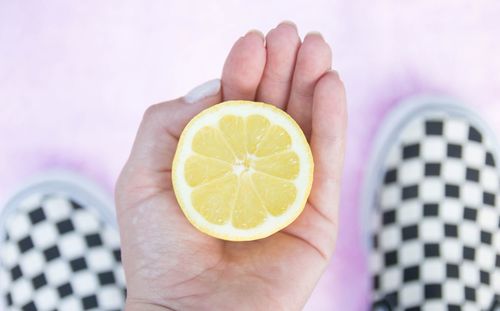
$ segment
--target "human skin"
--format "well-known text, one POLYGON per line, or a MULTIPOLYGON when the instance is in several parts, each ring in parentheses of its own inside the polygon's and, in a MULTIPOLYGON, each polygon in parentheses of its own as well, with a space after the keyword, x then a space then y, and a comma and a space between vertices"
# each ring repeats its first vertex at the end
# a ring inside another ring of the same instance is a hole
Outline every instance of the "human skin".
POLYGON ((346 117, 345 90, 338 74, 331 70, 331 49, 319 33, 311 33, 301 40, 293 23, 283 22, 265 36, 253 30, 236 41, 225 62, 219 92, 189 104, 184 97, 151 106, 145 113, 129 158, 118 179, 115 196, 122 246, 122 256, 127 284, 126 310, 298 310, 302 309, 333 254, 337 235, 339 195, 345 145, 346 117), (246 242, 233 242, 216 239, 200 232, 190 224, 180 209, 173 191, 171 177, 172 161, 181 132, 190 119, 204 109, 220 102, 234 99, 256 100, 272 104, 288 112, 300 125, 310 143, 315 164, 313 186, 303 213, 288 227, 264 239, 246 242))

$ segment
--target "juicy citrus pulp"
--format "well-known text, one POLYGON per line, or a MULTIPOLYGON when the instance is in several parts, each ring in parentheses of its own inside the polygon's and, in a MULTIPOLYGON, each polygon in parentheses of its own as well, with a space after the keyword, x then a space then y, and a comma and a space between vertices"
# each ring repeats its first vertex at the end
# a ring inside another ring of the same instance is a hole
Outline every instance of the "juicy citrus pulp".
POLYGON ((226 240, 251 240, 266 237, 290 224, 302 211, 310 191, 312 182, 313 164, 311 152, 304 134, 294 120, 283 111, 268 104, 245 101, 228 101, 206 109, 191 120, 181 135, 173 163, 172 177, 175 194, 184 213, 192 224, 204 233, 226 240))

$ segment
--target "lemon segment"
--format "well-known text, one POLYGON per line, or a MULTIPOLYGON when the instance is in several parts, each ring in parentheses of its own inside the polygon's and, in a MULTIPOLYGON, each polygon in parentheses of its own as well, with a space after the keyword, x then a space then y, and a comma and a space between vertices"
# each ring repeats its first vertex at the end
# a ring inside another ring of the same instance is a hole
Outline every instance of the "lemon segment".
POLYGON ((189 186, 194 187, 203 184, 221 176, 232 171, 232 167, 230 163, 221 161, 214 158, 210 158, 194 154, 188 158, 185 164, 184 175, 189 186))
POLYGON ((231 149, 236 157, 241 160, 245 158, 246 152, 247 154, 245 140, 242 140, 242 135, 245 131, 245 121, 242 117, 238 117, 233 115, 223 116, 219 122, 219 128, 227 141, 231 149))
POLYGON ((267 175, 259 173, 252 174, 252 181, 261 200, 269 213, 274 216, 278 216, 284 213, 291 205, 295 201, 297 190, 294 184, 290 181, 286 181, 267 175))
POLYGON ((196 211, 202 215, 209 223, 220 225, 225 223, 229 220, 236 196, 236 193, 238 181, 237 177, 233 174, 217 179, 209 183, 200 186, 194 189, 191 195, 192 199, 192 204, 196 211))
POLYGON ((257 148, 257 146, 263 138, 267 131, 270 125, 269 120, 262 116, 256 115, 251 115, 246 118, 246 140, 247 150, 250 154, 254 154, 257 148))
POLYGON ((245 175, 240 178, 240 186, 232 217, 232 225, 236 228, 243 229, 254 228, 263 223, 268 214, 262 202, 252 187, 251 181, 248 174, 245 175))
POLYGON ((254 166, 255 170, 274 176, 290 180, 297 178, 300 168, 299 160, 298 155, 292 151, 288 151, 283 153, 279 153, 262 158, 256 158, 254 166))
POLYGON ((289 135, 282 127, 278 126, 271 126, 268 131, 262 139, 258 144, 256 149, 255 155, 259 157, 271 155, 279 152, 284 151, 289 149, 291 145, 291 139, 289 135))
POLYGON ((235 159, 234 153, 232 151, 224 140, 224 138, 218 129, 210 126, 206 126, 198 131, 195 136, 192 143, 192 149, 194 152, 204 156, 225 161, 232 163, 235 159))

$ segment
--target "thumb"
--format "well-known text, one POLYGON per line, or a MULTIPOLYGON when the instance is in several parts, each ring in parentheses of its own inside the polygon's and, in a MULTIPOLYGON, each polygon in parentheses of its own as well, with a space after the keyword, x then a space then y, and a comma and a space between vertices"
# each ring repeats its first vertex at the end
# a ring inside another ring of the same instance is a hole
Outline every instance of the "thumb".
POLYGON ((186 96, 170 101, 157 104, 149 107, 144 114, 143 119, 140 126, 130 155, 124 170, 128 170, 135 175, 129 177, 136 178, 141 176, 135 176, 136 173, 146 177, 150 181, 155 181, 154 175, 159 173, 163 175, 171 170, 172 161, 180 134, 188 122, 197 114, 201 111, 221 101, 221 84, 220 79, 215 79, 206 82, 191 90, 186 96))

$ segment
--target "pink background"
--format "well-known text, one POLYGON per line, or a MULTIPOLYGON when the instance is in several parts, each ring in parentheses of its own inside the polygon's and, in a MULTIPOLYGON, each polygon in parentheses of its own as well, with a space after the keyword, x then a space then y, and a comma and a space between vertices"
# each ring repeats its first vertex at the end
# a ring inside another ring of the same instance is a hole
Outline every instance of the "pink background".
POLYGON ((334 259, 308 303, 307 310, 365 310, 369 289, 364 252, 360 245, 359 216, 359 193, 364 167, 375 132, 384 115, 400 99, 413 94, 434 92, 454 96, 475 107, 499 134, 500 128, 500 1, 434 0, 327 1, 323 0, 293 1, 240 0, 224 1, 96 1, 16 1, 0 0, 0 197, 2 201, 28 177, 48 169, 69 168, 93 178, 111 192, 116 178, 127 156, 143 112, 148 105, 185 94, 193 86, 220 75, 224 59, 233 42, 249 29, 256 28, 266 32, 284 18, 298 23, 302 35, 311 30, 321 31, 334 49, 334 67, 340 71, 347 87, 350 118, 348 151, 342 200, 340 237, 334 259))

